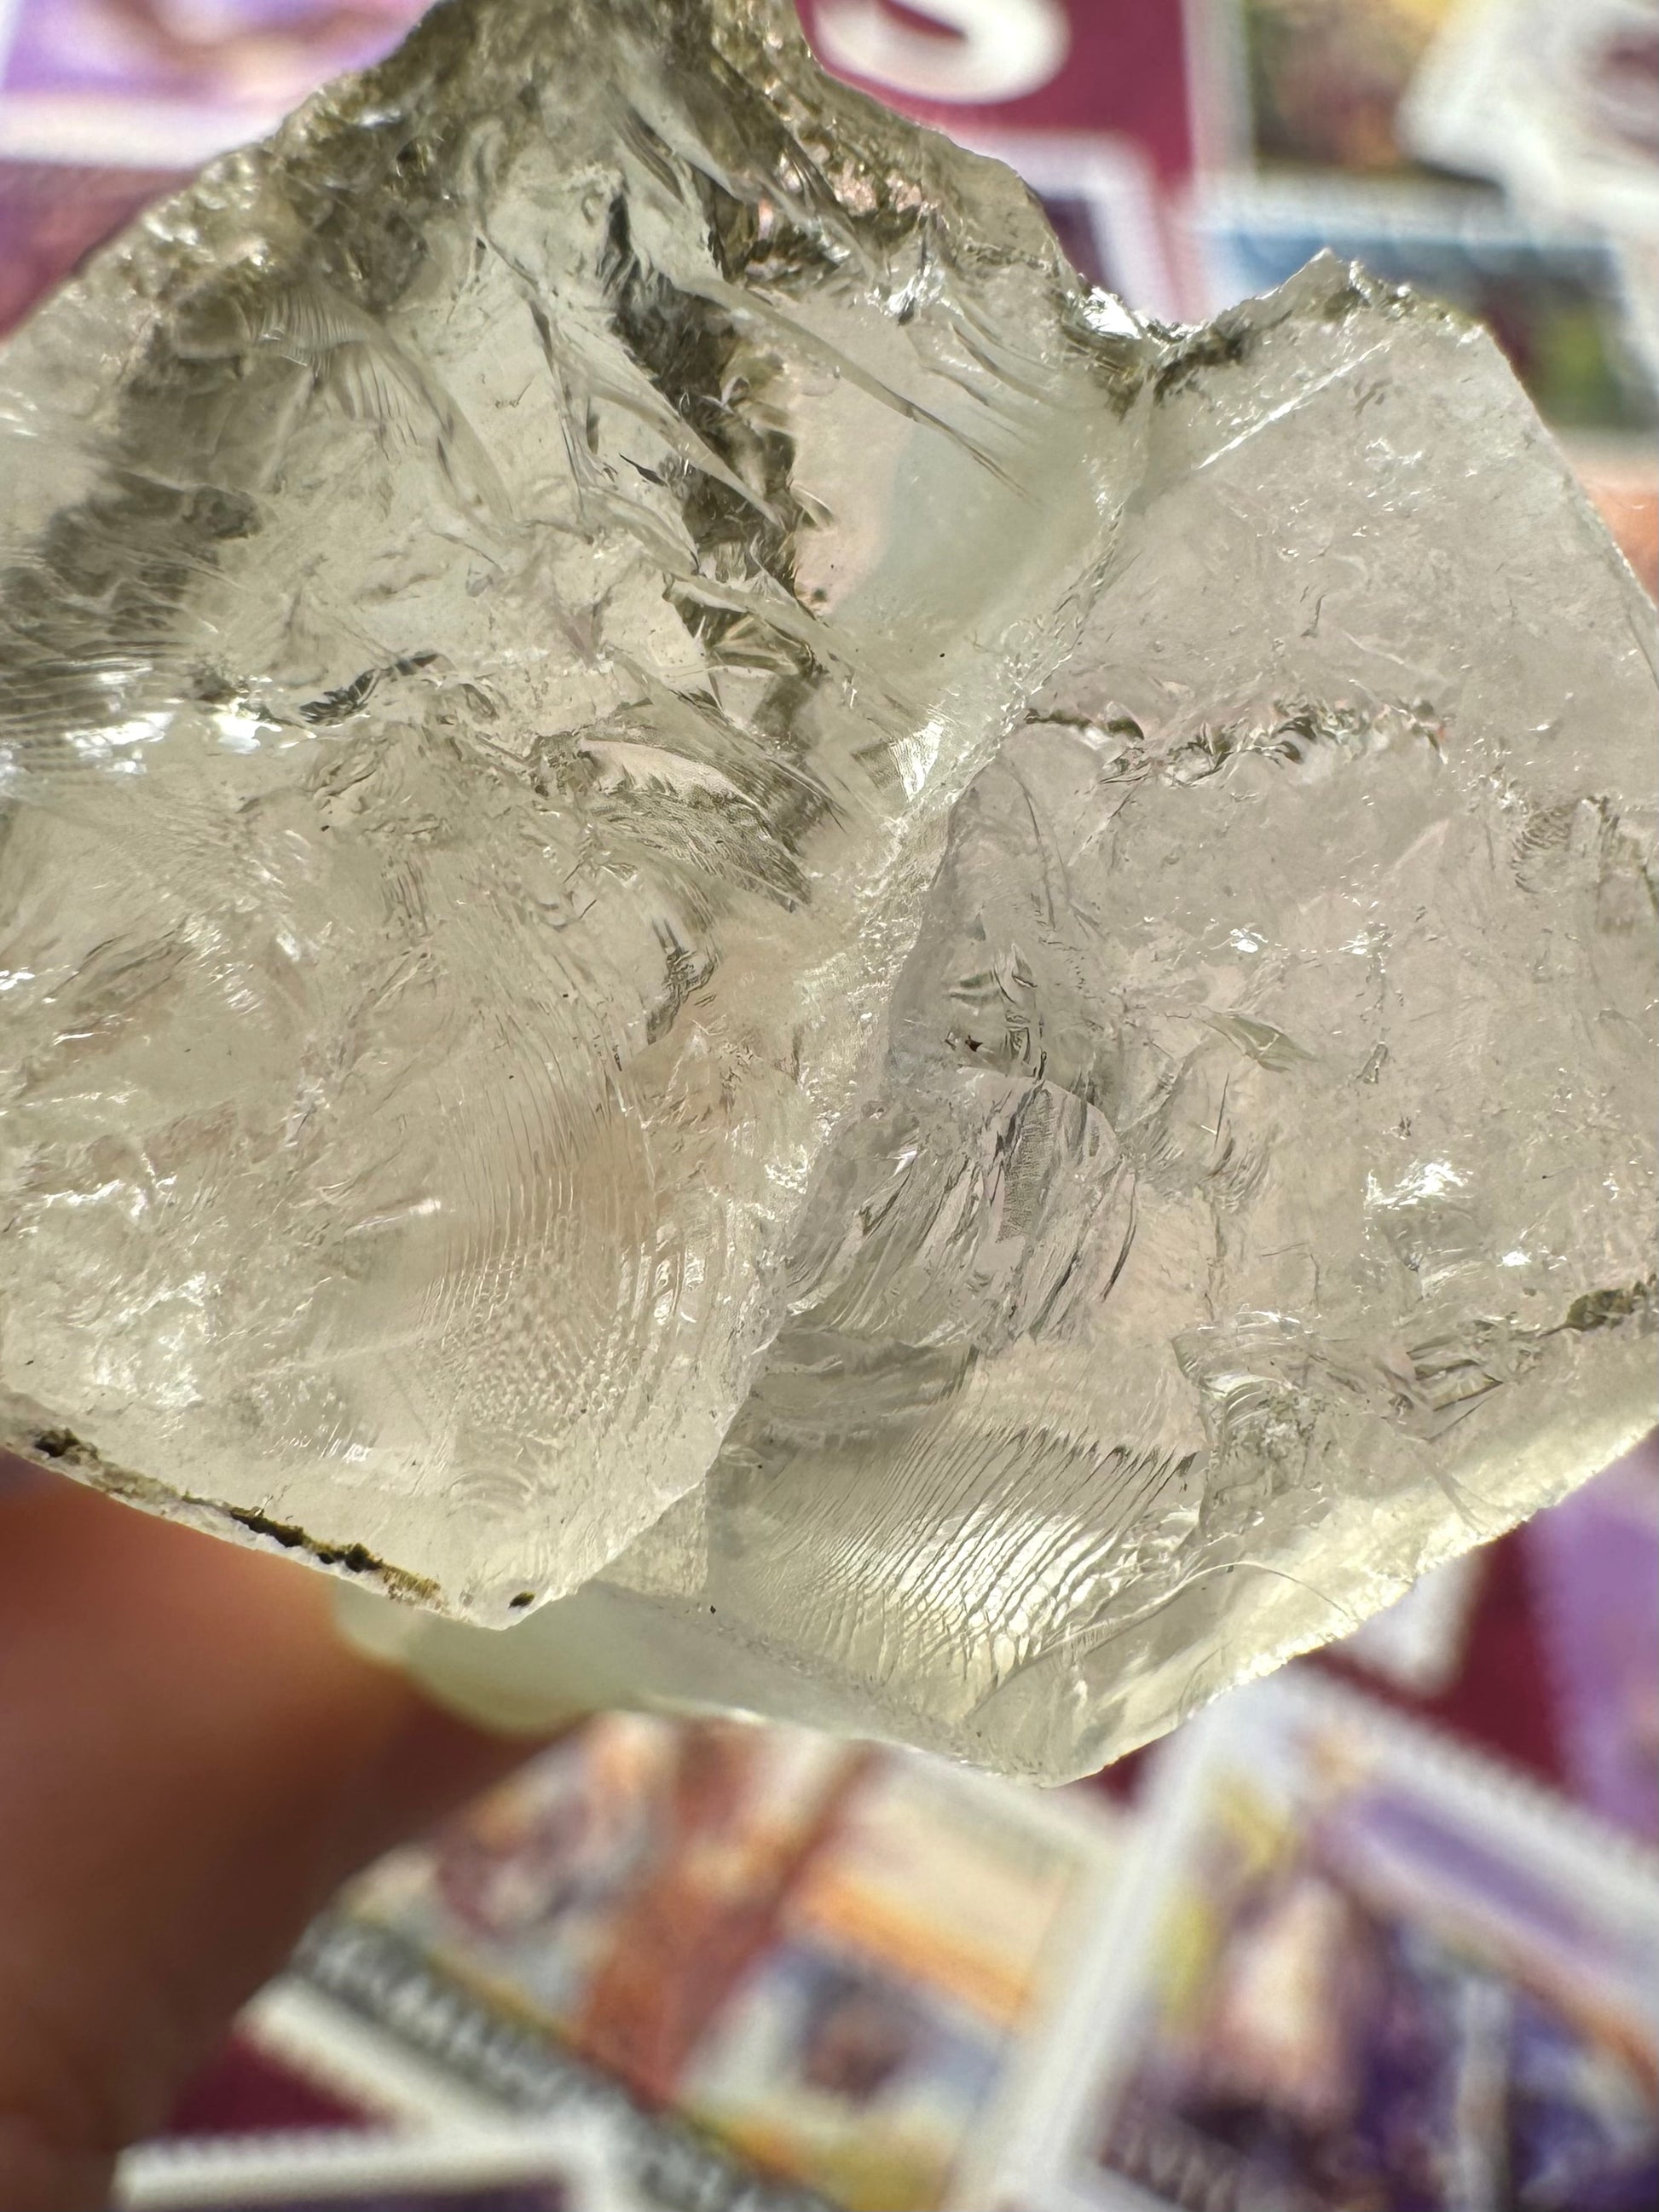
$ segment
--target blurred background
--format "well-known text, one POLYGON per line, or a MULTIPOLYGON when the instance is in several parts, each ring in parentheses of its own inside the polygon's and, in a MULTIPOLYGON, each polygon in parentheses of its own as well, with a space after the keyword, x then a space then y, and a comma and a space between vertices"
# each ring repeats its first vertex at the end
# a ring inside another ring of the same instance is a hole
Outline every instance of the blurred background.
MULTIPOLYGON (((1648 2212, 1659 2199, 1659 1449, 1652 1441, 1561 1508, 1432 1577, 1346 1644, 1227 1699, 1170 1741, 1091 1783, 1042 1796, 918 1758, 781 1730, 607 1715, 566 1737, 434 1841, 387 1860, 341 1898, 122 2178, 124 2203, 538 2212, 842 2205, 855 2212, 1056 2212, 1166 2205, 1200 2212, 1648 2212)), ((1186 320, 1275 284, 1323 246, 1465 308, 1493 331, 1638 575, 1659 590, 1659 0, 800 0, 806 30, 836 71, 1022 171, 1079 268, 1151 316, 1186 320)), ((394 44, 422 0, 0 0, 0 330, 13 325, 89 250, 214 153, 260 134, 318 82, 394 44)))

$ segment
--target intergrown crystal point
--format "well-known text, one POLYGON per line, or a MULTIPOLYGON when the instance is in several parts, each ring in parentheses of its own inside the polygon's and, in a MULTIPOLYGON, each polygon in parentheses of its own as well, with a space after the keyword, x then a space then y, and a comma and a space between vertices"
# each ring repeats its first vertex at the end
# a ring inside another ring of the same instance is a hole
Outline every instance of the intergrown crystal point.
POLYGON ((894 1736, 1054 1779, 1145 1741, 1212 1692, 1337 1632, 1609 1460, 1650 1421, 1655 618, 1488 340, 1455 317, 1328 260, 1202 332, 1147 327, 1077 281, 1012 177, 826 80, 769 0, 449 0, 387 64, 325 92, 265 146, 222 161, 102 256, 0 358, 3 1080, 0 1112, 0 1434, 137 1502, 296 1549, 408 1602, 365 1627, 454 1699, 527 1720, 582 1695, 726 1705, 894 1736))

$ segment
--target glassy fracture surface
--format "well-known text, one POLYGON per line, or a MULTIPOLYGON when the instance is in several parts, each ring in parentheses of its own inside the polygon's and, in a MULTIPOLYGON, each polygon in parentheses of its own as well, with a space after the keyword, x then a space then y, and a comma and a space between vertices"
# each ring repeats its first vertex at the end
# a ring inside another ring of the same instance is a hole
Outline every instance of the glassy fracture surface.
POLYGON ((264 147, 221 163, 99 259, 1 358, 0 1436, 156 1509, 295 1547, 403 1601, 365 1626, 455 1698, 527 1719, 581 1694, 700 1699, 909 1738, 1024 1773, 1060 1778, 1147 1738, 1209 1693, 1333 1634, 1613 1458, 1652 1418, 1654 617, 1487 339, 1452 316, 1328 261, 1201 332, 1145 327, 1075 279, 1014 179, 826 81, 767 0, 452 0, 386 66, 323 94, 264 147))

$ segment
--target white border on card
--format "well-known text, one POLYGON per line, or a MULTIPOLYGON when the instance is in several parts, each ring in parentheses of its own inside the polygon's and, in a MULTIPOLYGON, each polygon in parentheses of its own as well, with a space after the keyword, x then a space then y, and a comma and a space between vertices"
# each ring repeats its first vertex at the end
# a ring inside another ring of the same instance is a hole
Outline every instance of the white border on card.
POLYGON ((236 2028, 251 2044, 292 2072, 386 2119, 462 2127, 500 2120, 501 2107, 380 2028, 293 1978, 284 1977, 267 1986, 240 2014, 236 2028))
MULTIPOLYGON (((1030 2027, 964 2148, 944 2200, 946 2212, 987 2212, 1010 2144, 1018 2139, 1036 2080, 1034 2068, 1067 2001, 1078 1957, 1087 1954, 1128 1863, 1134 1815, 1086 1782, 1046 1796, 1024 1789, 1016 1797, 1018 1810, 1035 1829, 1077 1852, 1080 1869, 1076 1889, 1043 1948, 1030 2027)), ((985 1795, 1002 1820, 1009 1814, 1009 1784, 989 1776, 951 1770, 955 1784, 985 1795)))
POLYGON ((1504 18, 1515 13, 1513 0, 1464 0, 1437 35, 1407 89, 1400 109, 1401 136, 1421 157, 1462 173, 1504 178, 1512 160, 1513 89, 1506 67, 1504 18))
POLYGON ((1659 234, 1659 167, 1633 153, 1611 149, 1563 103, 1557 87, 1577 69, 1583 35, 1620 19, 1646 26, 1650 13, 1631 0, 1467 0, 1437 37, 1401 106, 1402 132, 1425 158, 1498 178, 1517 196, 1561 216, 1595 221, 1618 233, 1659 234))
POLYGON ((1075 2183, 1099 2107, 1133 2054, 1126 2047, 1171 1887, 1185 1863, 1185 1847, 1209 1789, 1213 1753, 1275 1707, 1346 1722, 1476 1828, 1492 1829, 1499 1807, 1504 1848, 1533 1861, 1571 1892, 1591 1867, 1599 1885, 1633 1916, 1659 1917, 1659 1855, 1522 1774, 1312 1668, 1297 1665, 1220 1699, 1169 1741, 1158 1761, 1131 1862, 1030 2078, 1030 2095, 990 2202, 1027 2212, 1168 2212, 1129 2179, 1101 2168, 1085 2190, 1075 2183))
POLYGON ((1659 385, 1659 237, 1639 241, 1622 240, 1617 247, 1620 290, 1626 307, 1628 325, 1636 345, 1656 382, 1659 385))
POLYGON ((116 2212, 185 2212, 185 2208, 220 2208, 289 2202, 302 2192, 336 2197, 396 2188, 477 2187, 551 2178, 576 2185, 575 2212, 641 2212, 640 2198, 620 2181, 611 2147, 592 2121, 566 2119, 550 2123, 507 2124, 487 2129, 420 2132, 302 2131, 179 2141, 143 2147, 125 2155, 118 2169, 116 2212))
POLYGON ((1431 1568, 1393 1603, 1369 1618, 1332 1649, 1334 1655, 1419 1698, 1433 1698, 1449 1689, 1462 1667, 1486 1565, 1485 1548, 1478 1547, 1431 1568))
POLYGON ((1093 239, 1110 281, 1121 286, 1130 308, 1164 319, 1179 319, 1185 308, 1176 277, 1161 198, 1148 158, 1136 142, 1115 133, 982 131, 954 119, 950 136, 970 150, 991 156, 1010 166, 1036 194, 1080 200, 1088 206, 1093 239))
POLYGON ((1237 0, 1180 0, 1186 68, 1188 120, 1194 174, 1200 177, 1231 169, 1254 170, 1249 64, 1242 11, 1237 0))

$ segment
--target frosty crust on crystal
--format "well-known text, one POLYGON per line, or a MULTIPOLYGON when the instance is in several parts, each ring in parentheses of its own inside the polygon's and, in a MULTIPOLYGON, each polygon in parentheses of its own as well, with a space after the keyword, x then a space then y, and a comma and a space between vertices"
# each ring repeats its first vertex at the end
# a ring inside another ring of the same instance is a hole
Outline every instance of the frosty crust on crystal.
POLYGON ((1215 1690, 1352 1626, 1437 1560, 1504 1528, 1611 1458, 1651 1420, 1654 617, 1487 339, 1455 318, 1327 261, 1201 333, 1163 332, 1079 290, 1013 180, 828 83, 771 7, 442 9, 401 55, 170 204, 35 321, 0 366, 11 568, 0 589, 9 810, 0 878, 9 1057, 0 1131, 0 1405, 14 1445, 483 1621, 532 1613, 503 1636, 403 1607, 364 1630, 475 1709, 528 1720, 584 1694, 730 1705, 903 1738, 1052 1779, 1144 1741, 1215 1690))

